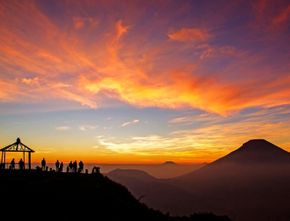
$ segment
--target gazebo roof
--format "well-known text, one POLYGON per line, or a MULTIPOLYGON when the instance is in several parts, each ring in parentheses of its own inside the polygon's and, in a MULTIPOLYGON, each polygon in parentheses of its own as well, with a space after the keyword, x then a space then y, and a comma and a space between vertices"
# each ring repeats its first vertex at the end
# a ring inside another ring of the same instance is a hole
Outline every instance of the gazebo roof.
POLYGON ((36 152, 21 142, 20 138, 17 138, 15 143, 9 145, 1 149, 0 150, 0 151, 5 152, 36 152))

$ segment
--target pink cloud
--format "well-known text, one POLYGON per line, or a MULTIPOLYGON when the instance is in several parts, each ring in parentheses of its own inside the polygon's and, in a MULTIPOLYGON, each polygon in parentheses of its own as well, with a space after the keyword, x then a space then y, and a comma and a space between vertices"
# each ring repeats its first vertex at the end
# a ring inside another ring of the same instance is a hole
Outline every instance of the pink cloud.
POLYGON ((272 25, 277 26, 283 25, 283 24, 287 23, 288 19, 289 21, 290 15, 290 5, 287 5, 289 6, 284 9, 272 19, 272 25))
POLYGON ((190 41, 207 41, 210 37, 210 35, 208 31, 207 30, 194 27, 192 28, 182 28, 179 30, 169 33, 168 36, 170 40, 177 41, 185 42, 190 41))
POLYGON ((207 45, 205 48, 205 50, 201 53, 200 57, 201 59, 205 59, 222 56, 229 56, 229 57, 242 55, 242 53, 236 49, 237 48, 231 46, 215 47, 207 45))

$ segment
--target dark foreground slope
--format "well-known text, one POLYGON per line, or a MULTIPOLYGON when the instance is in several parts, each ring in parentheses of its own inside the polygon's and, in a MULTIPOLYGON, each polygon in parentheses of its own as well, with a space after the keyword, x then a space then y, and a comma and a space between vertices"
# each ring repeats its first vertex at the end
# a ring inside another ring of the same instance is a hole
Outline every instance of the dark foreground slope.
POLYGON ((224 217, 217 217, 211 214, 197 214, 191 218, 179 217, 170 217, 152 209, 149 209, 146 205, 142 204, 131 195, 126 188, 99 174, 83 174, 61 173, 34 171, 6 171, 2 170, 0 173, 0 190, 1 196, 0 205, 1 211, 0 216, 0 220, 10 219, 11 220, 108 220, 152 220, 156 221, 160 220, 164 221, 193 220, 229 220, 224 217))

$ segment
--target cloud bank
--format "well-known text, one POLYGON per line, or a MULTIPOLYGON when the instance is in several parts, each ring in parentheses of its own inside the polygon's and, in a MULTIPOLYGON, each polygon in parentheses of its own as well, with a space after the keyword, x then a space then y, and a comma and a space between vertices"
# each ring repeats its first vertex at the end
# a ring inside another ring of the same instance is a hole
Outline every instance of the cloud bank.
MULTIPOLYGON (((136 5, 130 6, 131 14, 121 8, 119 15, 105 18, 89 13, 90 5, 97 4, 89 1, 81 6, 76 3, 67 7, 63 14, 55 17, 40 4, 35 2, 1 1, 0 6, 0 65, 0 102, 11 102, 20 103, 24 101, 63 100, 71 101, 89 108, 95 108, 111 105, 112 100, 138 107, 153 107, 177 109, 194 108, 225 115, 255 106, 268 107, 290 103, 290 83, 289 53, 287 54, 289 47, 282 34, 273 35, 269 29, 264 40, 260 38, 247 22, 234 28, 225 22, 224 18, 210 16, 206 25, 193 17, 184 21, 170 22, 170 17, 149 17, 150 23, 145 23, 141 15, 147 12, 136 5), (218 21, 221 26, 229 26, 229 32, 213 28, 218 21), (252 33, 240 39, 240 32, 252 33), (257 47, 262 42, 266 42, 265 47, 257 47), (133 12, 140 8, 140 16, 133 12), (276 45, 270 44, 273 40, 280 43, 276 45), (284 41, 285 54, 281 49, 284 41), (81 9, 87 13, 81 15, 81 9), (73 16, 67 12, 75 12, 73 16)), ((252 12, 262 19, 269 14, 273 25, 283 27, 289 19, 289 5, 282 4, 275 12, 268 13, 269 5, 265 3, 253 8, 252 12)), ((173 2, 167 13, 177 16, 182 12, 172 10, 176 7, 173 2)), ((101 7, 109 14, 110 6, 104 3, 101 7)), ((239 7, 238 3, 232 5, 231 10, 235 10, 239 7)), ((186 13, 190 16, 191 8, 186 13)))

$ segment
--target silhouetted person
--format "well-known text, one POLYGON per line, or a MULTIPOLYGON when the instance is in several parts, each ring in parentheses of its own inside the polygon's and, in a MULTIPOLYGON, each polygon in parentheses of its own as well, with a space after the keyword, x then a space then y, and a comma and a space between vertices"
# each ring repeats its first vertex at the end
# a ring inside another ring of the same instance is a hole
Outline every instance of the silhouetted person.
POLYGON ((76 174, 77 170, 77 163, 76 159, 73 163, 73 170, 76 174))
POLYGON ((63 172, 63 167, 64 165, 62 161, 59 166, 59 172, 63 172))
POLYGON ((83 171, 84 167, 84 164, 81 160, 79 163, 79 168, 78 172, 81 173, 83 171))
POLYGON ((24 169, 24 160, 23 162, 22 157, 18 163, 19 165, 19 169, 22 170, 24 169))
POLYGON ((69 169, 71 173, 73 170, 73 165, 72 161, 70 161, 69 165, 69 169))
POLYGON ((46 161, 44 157, 41 162, 42 170, 45 171, 46 169, 46 161))
POLYGON ((15 169, 15 159, 13 158, 10 163, 10 169, 15 169))
POLYGON ((60 164, 58 160, 57 160, 55 164, 56 168, 56 172, 60 172, 59 171, 60 164))

